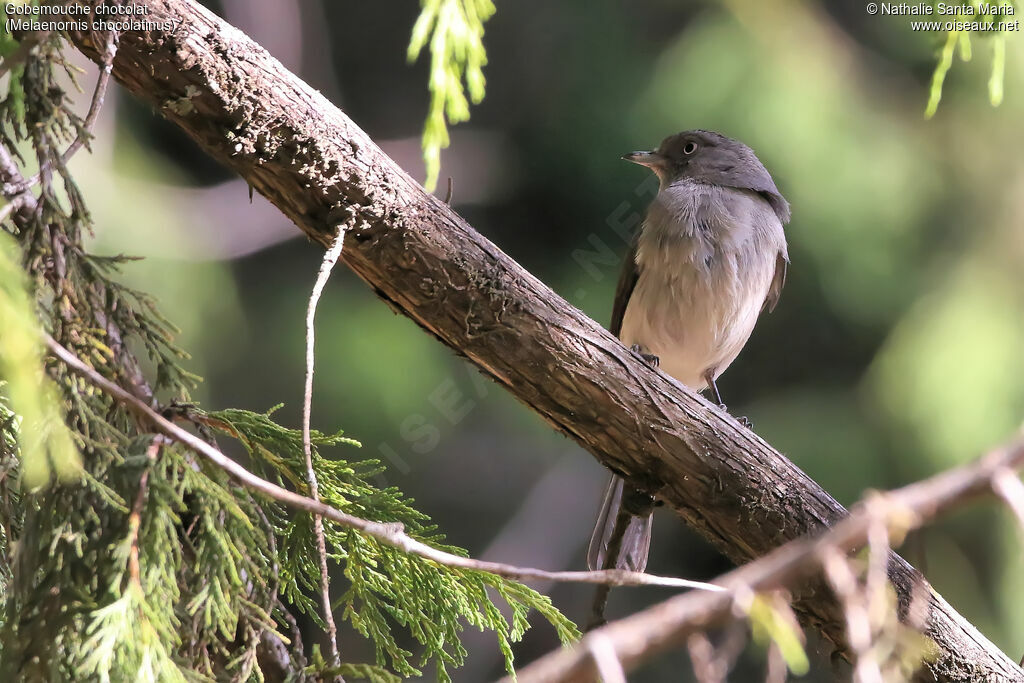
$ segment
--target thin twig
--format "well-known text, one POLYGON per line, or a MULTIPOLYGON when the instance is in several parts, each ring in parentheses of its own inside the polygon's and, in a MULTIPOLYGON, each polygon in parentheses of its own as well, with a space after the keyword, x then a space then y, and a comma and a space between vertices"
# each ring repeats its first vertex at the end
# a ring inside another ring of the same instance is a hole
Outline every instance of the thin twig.
POLYGON ((142 514, 148 489, 148 479, 151 465, 159 455, 159 451, 165 440, 164 436, 156 436, 152 441, 146 452, 147 464, 140 477, 138 491, 129 518, 130 551, 129 558, 129 576, 136 585, 141 585, 141 578, 138 540, 141 526, 142 514))
MULTIPOLYGON (((325 252, 318 275, 309 300, 306 319, 306 365, 303 403, 302 426, 302 438, 311 500, 320 502, 318 483, 313 463, 311 439, 311 411, 315 354, 315 342, 314 323, 317 304, 333 269, 343 249, 345 230, 345 226, 341 226, 332 246, 325 252)), ((323 615, 327 631, 330 662, 333 667, 340 667, 340 656, 337 641, 337 629, 334 621, 330 590, 330 581, 326 543, 322 515, 314 515, 314 529, 318 551, 323 615)), ((343 680, 338 675, 334 680, 343 680)))
MULTIPOLYGON (((270 620, 274 622, 275 606, 279 604, 280 572, 279 556, 275 530, 262 507, 257 503, 251 492, 247 492, 247 496, 262 524, 266 533, 267 543, 271 564, 272 578, 270 586, 266 592, 267 603, 264 609, 270 620)), ((302 645, 300 640, 291 651, 285 646, 283 637, 273 628, 267 628, 263 630, 257 650, 262 649, 266 656, 273 657, 274 661, 285 671, 291 671, 297 668, 292 658, 300 659, 302 645)), ((281 611, 288 613, 288 609, 281 605, 281 611)), ((265 677, 269 680, 274 680, 267 676, 265 671, 265 677)))
POLYGON ((129 392, 101 375, 48 335, 44 335, 44 341, 51 352, 71 369, 148 421, 156 431, 186 446, 234 478, 239 484, 290 507, 318 515, 371 536, 389 546, 448 567, 486 572, 517 580, 533 580, 626 586, 653 586, 695 589, 713 592, 724 592, 723 586, 679 578, 659 576, 622 570, 582 571, 548 571, 474 559, 451 554, 432 547, 405 534, 401 524, 375 522, 359 518, 260 478, 206 442, 167 419, 129 392))
POLYGON ((1020 526, 1020 530, 1024 534, 1024 483, 1016 473, 1008 469, 1004 469, 995 473, 992 479, 992 486, 997 495, 1003 500, 1015 515, 1020 526))
POLYGON ((8 204, 0 210, 0 222, 4 221, 14 212, 26 207, 32 212, 36 207, 36 198, 30 191, 13 157, 5 145, 0 144, 0 181, 4 198, 8 200, 8 204))
POLYGON ((787 675, 787 666, 781 650, 775 642, 772 642, 768 648, 767 657, 767 670, 765 679, 766 683, 785 683, 787 675))
POLYGON ((698 683, 719 683, 723 680, 723 676, 719 675, 720 671, 717 662, 713 645, 705 633, 701 632, 695 632, 688 637, 686 643, 694 675, 698 683))
POLYGON ((588 648, 603 683, 628 683, 625 674, 612 645, 605 637, 597 637, 588 639, 588 648))
MULTIPOLYGON (((892 609, 890 598, 890 586, 888 576, 888 569, 891 556, 891 540, 888 527, 883 521, 878 521, 870 525, 867 536, 869 553, 867 569, 861 593, 873 642, 876 638, 879 631, 885 627, 892 609)), ((868 500, 868 506, 872 505, 868 500)))
POLYGON ((848 641, 854 660, 854 671, 853 680, 857 683, 882 683, 883 679, 879 663, 876 658, 870 656, 870 649, 873 639, 873 630, 867 606, 859 594, 857 578, 845 554, 834 546, 825 550, 822 564, 827 580, 843 606, 843 613, 846 620, 848 641))
MULTIPOLYGON (((34 200, 33 196, 24 188, 25 182, 15 161, 6 146, 0 144, 0 181, 2 181, 4 196, 13 203, 27 194, 30 199, 34 200)), ((5 215, 10 206, 5 207, 5 215)), ((28 200, 22 198, 23 202, 28 200)))
MULTIPOLYGON (((113 61, 117 51, 116 32, 111 32, 104 51, 101 57, 102 65, 86 117, 75 139, 61 155, 61 165, 66 165, 92 135, 93 129, 105 99, 105 95, 113 68, 113 61)), ((47 161, 42 164, 39 171, 25 182, 23 191, 27 191, 33 187, 39 182, 42 175, 50 169, 51 161, 47 161)))
POLYGON ((0 210, 0 223, 7 219, 10 214, 18 210, 25 205, 24 194, 18 194, 9 200, 9 203, 0 210))

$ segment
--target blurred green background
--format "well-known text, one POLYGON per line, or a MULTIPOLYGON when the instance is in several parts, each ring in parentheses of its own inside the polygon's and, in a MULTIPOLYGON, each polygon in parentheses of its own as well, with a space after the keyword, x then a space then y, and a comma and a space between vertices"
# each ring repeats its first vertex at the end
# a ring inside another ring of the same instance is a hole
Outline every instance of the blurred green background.
MULTIPOLYGON (((1005 101, 996 109, 987 102, 990 44, 977 38, 972 62, 953 65, 936 118, 922 117, 940 36, 911 32, 908 17, 868 16, 863 3, 523 1, 503 3, 487 26, 487 97, 468 123, 454 128, 440 178, 454 177, 454 205, 476 228, 574 304, 606 324, 619 265, 586 256, 625 248, 615 226, 634 222, 651 194, 644 170, 618 160, 622 152, 653 147, 667 134, 706 127, 743 140, 756 150, 793 206, 788 283, 776 312, 762 320, 744 352, 719 383, 729 405, 843 503, 851 504, 867 489, 896 487, 973 457, 1018 429, 1024 410, 1024 42, 1012 37, 1007 48, 1005 101)), ((553 569, 580 568, 606 475, 593 459, 404 318, 396 316, 350 273, 338 268, 320 305, 314 425, 344 429, 365 447, 336 455, 381 458, 390 466, 385 481, 401 488, 457 543, 479 557, 553 569)), ((123 93, 115 92, 106 105, 92 156, 78 155, 74 164, 96 219, 95 251, 146 256, 126 269, 125 280, 157 296, 205 380, 196 397, 206 406, 264 410, 283 400, 282 420, 299 425, 305 306, 322 254, 260 197, 250 204, 245 184, 209 160, 177 130, 123 93)), ((404 53, 419 6, 412 2, 333 2, 326 0, 227 0, 208 4, 334 101, 415 177, 424 177, 417 142, 428 106, 426 59, 410 67, 404 53)), ((939 591, 1015 661, 1024 651, 1024 552, 1010 513, 987 501, 952 514, 903 548, 939 591)), ((730 565, 669 514, 659 514, 650 571, 706 579, 730 565)), ((455 680, 486 681, 501 673, 494 641, 468 632, 469 662, 455 680)), ((569 616, 584 621, 591 590, 580 586, 542 587, 569 616)), ((686 681, 685 654, 675 653, 646 666, 634 680, 686 681)), ((662 590, 619 589, 610 610, 619 616, 667 595, 662 590)), ((516 651, 522 664, 556 646, 552 631, 540 623, 516 651)), ((340 648, 348 660, 373 659, 365 643, 346 631, 340 648)), ((762 677, 763 655, 747 653, 734 680, 762 677)), ((834 680, 827 653, 818 655, 810 680, 834 680)))

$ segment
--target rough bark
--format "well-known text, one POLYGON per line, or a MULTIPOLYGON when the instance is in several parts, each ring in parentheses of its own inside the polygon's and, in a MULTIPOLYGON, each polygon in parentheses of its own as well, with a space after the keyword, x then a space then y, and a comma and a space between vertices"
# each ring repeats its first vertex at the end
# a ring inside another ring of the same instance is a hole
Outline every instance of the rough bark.
MULTIPOLYGON (((236 171, 316 242, 327 247, 339 225, 349 228, 343 260, 382 300, 475 364, 560 431, 571 437, 604 464, 663 501, 736 563, 747 562, 794 538, 821 531, 846 514, 845 509, 781 454, 718 409, 638 359, 614 337, 509 258, 437 198, 427 194, 336 107, 288 71, 245 35, 189 0, 148 0, 148 21, 176 20, 174 30, 122 32, 112 74, 127 90, 146 101, 191 136, 211 156, 236 171)), ((927 668, 940 681, 1023 681, 1024 672, 934 593, 927 630, 941 652, 927 668)), ((811 584, 798 592, 797 609, 805 621, 842 645, 844 624, 831 594, 811 584)), ((904 603, 921 574, 894 555, 890 572, 904 603)), ((88 56, 97 59, 97 37, 83 34, 70 37, 88 56)))

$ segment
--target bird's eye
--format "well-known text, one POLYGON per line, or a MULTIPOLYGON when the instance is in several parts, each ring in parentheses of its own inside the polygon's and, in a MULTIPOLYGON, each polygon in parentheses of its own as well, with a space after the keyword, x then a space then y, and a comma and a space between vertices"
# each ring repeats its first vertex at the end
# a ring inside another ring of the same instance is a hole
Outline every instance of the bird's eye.
POLYGON ((695 153, 698 147, 697 142, 689 141, 684 145, 683 149, 683 153, 687 155, 691 155, 695 153))

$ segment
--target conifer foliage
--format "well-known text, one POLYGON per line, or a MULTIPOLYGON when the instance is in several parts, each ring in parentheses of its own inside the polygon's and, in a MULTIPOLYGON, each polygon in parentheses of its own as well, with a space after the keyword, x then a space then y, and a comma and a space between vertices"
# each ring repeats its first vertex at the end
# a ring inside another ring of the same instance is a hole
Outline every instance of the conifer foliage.
MULTIPOLYGON (((147 421, 44 352, 46 333, 105 377, 210 443, 245 454, 247 468, 302 495, 307 492, 301 432, 274 422, 273 415, 236 410, 206 411, 190 401, 197 378, 187 371, 188 355, 173 342, 175 329, 146 294, 118 284, 118 267, 125 259, 91 255, 84 244, 91 227, 86 202, 64 162, 74 141, 89 142, 88 122, 72 110, 64 91, 76 74, 62 59, 60 37, 50 35, 29 50, 6 34, 0 40, 4 58, 22 49, 22 59, 12 64, 0 109, 0 172, 6 204, 0 208, 0 580, 0 680, 306 680, 342 675, 348 680, 396 681, 432 667, 443 681, 467 654, 458 638, 465 625, 493 631, 511 672, 513 643, 526 631, 531 610, 541 613, 565 643, 579 636, 575 627, 535 590, 486 572, 451 568, 401 551, 354 530, 326 521, 326 538, 334 575, 335 614, 374 644, 375 662, 349 662, 330 670, 315 646, 303 645, 293 614, 301 612, 318 622, 319 571, 311 517, 247 489, 183 445, 154 433, 147 421)), ((322 501, 357 517, 402 525, 410 537, 461 555, 397 489, 374 486, 380 463, 358 458, 357 442, 341 435, 313 432, 314 461, 322 501)))

